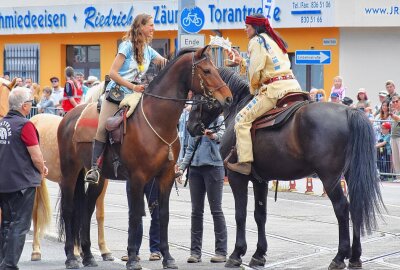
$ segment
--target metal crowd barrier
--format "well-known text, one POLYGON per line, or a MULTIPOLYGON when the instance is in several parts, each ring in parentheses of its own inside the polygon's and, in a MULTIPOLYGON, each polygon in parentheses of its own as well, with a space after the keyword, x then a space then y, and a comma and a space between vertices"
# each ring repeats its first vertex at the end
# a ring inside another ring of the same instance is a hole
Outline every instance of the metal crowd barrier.
MULTIPOLYGON (((65 115, 64 114, 64 112, 62 108, 52 107, 47 108, 49 109, 55 113, 51 113, 53 114, 61 116, 65 115)), ((27 117, 29 119, 35 115, 40 113, 39 112, 38 107, 32 107, 30 113, 27 117)))
MULTIPOLYGON (((377 164, 377 168, 381 181, 397 181, 397 179, 400 179, 400 172, 396 172, 394 166, 392 145, 389 146, 385 145, 386 146, 378 147, 376 149, 377 164)), ((390 120, 371 120, 375 133, 376 144, 377 144, 383 141, 382 129, 382 125, 385 121, 391 124, 390 136, 394 126, 397 122, 390 120)), ((388 143, 391 144, 391 139, 388 143)))

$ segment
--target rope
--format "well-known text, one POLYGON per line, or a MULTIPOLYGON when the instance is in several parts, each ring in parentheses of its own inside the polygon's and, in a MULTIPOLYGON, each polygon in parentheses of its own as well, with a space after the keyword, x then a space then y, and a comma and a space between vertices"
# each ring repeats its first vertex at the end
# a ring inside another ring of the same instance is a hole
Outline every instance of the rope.
POLYGON ((172 145, 178 140, 179 136, 178 131, 176 138, 170 143, 169 143, 164 139, 160 136, 150 123, 146 116, 144 112, 143 105, 143 97, 140 102, 141 104, 141 110, 144 118, 147 123, 152 130, 157 136, 158 138, 166 144, 168 145, 169 149, 168 158, 169 160, 173 160, 174 159, 172 149, 172 145))

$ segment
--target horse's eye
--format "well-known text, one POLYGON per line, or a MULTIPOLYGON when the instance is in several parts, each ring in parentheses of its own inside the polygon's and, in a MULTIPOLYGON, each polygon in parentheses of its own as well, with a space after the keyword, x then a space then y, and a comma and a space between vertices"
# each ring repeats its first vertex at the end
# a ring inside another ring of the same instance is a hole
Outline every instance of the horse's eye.
POLYGON ((212 74, 211 73, 210 69, 206 69, 205 68, 204 73, 208 75, 208 74, 212 74))

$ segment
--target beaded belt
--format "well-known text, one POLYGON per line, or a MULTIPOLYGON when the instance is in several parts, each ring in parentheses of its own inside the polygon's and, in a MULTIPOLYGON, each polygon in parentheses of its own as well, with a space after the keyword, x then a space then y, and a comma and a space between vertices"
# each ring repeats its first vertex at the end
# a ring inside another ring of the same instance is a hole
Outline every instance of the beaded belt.
POLYGON ((265 81, 264 82, 265 85, 267 85, 276 81, 284 80, 288 80, 295 79, 295 76, 293 75, 281 75, 283 76, 279 76, 271 78, 265 81))

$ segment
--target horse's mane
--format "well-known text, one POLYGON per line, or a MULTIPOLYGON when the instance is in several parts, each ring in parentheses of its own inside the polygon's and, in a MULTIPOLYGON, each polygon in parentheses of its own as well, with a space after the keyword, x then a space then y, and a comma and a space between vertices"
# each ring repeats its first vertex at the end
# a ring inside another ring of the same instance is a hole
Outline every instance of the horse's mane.
POLYGON ((233 102, 231 107, 234 108, 240 105, 248 103, 244 101, 240 102, 245 99, 245 100, 249 100, 253 97, 250 95, 249 84, 249 83, 235 72, 235 71, 229 68, 223 67, 219 67, 221 68, 218 68, 219 73, 224 82, 227 84, 231 91, 233 96, 233 102))
POLYGON ((157 84, 160 83, 161 80, 164 75, 171 66, 179 59, 184 55, 190 52, 194 52, 198 49, 196 48, 185 48, 181 50, 180 50, 175 58, 168 62, 166 66, 162 69, 160 71, 156 77, 150 82, 149 87, 150 88, 153 84, 157 84))

